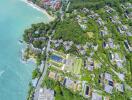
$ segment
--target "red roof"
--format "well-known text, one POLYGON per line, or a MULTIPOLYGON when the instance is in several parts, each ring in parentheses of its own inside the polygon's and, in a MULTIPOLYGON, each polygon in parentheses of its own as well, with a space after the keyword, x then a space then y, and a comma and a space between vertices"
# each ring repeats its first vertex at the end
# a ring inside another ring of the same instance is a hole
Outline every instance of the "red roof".
POLYGON ((59 2, 58 1, 55 5, 55 9, 59 9, 61 7, 61 3, 59 2))

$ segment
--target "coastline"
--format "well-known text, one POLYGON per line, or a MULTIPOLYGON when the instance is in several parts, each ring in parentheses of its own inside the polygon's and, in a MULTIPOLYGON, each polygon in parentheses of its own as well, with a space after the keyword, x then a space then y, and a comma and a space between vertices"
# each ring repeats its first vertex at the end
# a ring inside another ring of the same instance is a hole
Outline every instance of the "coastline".
POLYGON ((23 2, 27 4, 33 8, 41 12, 46 15, 49 19, 51 21, 55 20, 55 17, 52 16, 48 14, 46 10, 31 2, 32 1, 24 0, 20 0, 23 2))

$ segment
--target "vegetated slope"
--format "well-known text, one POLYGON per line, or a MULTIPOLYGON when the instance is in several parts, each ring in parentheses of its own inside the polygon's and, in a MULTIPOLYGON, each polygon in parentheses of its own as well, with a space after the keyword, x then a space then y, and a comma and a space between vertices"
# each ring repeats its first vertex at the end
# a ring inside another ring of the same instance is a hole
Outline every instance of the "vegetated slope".
POLYGON ((87 8, 93 9, 97 9, 101 8, 107 4, 108 5, 116 8, 117 10, 119 7, 119 6, 121 3, 130 2, 132 3, 132 0, 70 0, 71 2, 70 10, 74 9, 78 9, 86 7, 87 8))

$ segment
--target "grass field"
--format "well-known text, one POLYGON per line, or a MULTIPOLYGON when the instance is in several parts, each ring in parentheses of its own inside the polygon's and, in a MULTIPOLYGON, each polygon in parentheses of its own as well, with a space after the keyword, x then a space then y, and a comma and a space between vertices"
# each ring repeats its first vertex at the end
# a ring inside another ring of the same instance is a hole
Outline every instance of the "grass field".
POLYGON ((80 70, 82 66, 82 61, 83 63, 82 59, 69 55, 68 54, 67 60, 65 66, 65 68, 63 68, 67 71, 71 72, 75 74, 79 74, 80 72, 80 70))
POLYGON ((89 38, 93 38, 93 34, 94 36, 93 32, 87 32, 87 34, 89 38))

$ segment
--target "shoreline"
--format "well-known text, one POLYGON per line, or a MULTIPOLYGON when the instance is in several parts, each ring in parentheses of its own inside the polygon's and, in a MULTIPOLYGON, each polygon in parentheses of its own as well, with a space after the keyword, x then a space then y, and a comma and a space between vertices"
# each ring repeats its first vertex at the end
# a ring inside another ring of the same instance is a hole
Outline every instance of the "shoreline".
POLYGON ((46 15, 49 19, 51 21, 55 20, 55 17, 52 16, 48 14, 46 10, 31 2, 32 1, 24 0, 20 0, 23 2, 27 4, 33 8, 41 12, 46 15))

